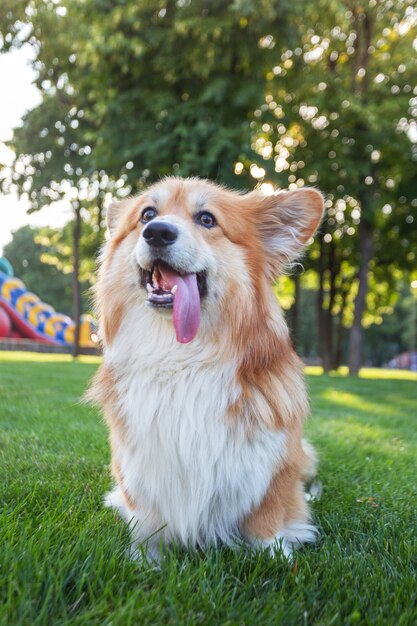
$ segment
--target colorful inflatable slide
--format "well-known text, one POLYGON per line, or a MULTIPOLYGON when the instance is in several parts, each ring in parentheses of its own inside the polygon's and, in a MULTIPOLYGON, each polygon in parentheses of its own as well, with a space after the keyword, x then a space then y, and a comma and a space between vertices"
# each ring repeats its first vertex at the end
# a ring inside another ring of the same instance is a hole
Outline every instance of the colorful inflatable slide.
MULTIPOLYGON (((0 338, 22 338, 64 346, 70 346, 74 343, 75 325, 73 320, 67 316, 56 312, 54 308, 42 302, 39 297, 27 290, 23 282, 13 276, 13 270, 11 264, 4 258, 0 258, 0 338)), ((96 347, 97 343, 96 327, 93 318, 84 314, 81 318, 80 335, 80 347, 96 347)))

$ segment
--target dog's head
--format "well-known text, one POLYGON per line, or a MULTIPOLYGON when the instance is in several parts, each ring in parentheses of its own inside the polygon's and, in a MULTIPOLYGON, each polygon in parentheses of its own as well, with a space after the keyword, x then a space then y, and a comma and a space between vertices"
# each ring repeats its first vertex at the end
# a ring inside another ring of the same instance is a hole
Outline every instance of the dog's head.
MULTIPOLYGON (((296 257, 315 231, 323 213, 323 198, 317 190, 305 188, 266 196, 257 191, 243 195, 220 187, 205 180, 168 178, 150 188, 137 197, 113 203, 108 210, 108 224, 110 235, 108 262, 120 257, 115 267, 121 268, 122 259, 130 261, 124 264, 123 271, 129 273, 129 285, 136 285, 134 297, 147 305, 154 316, 165 316, 172 320, 178 342, 185 343, 192 341, 201 327, 200 333, 222 324, 222 316, 226 311, 228 317, 243 317, 267 298, 266 290, 287 263, 296 257)), ((113 268, 112 277, 117 281, 113 268)))

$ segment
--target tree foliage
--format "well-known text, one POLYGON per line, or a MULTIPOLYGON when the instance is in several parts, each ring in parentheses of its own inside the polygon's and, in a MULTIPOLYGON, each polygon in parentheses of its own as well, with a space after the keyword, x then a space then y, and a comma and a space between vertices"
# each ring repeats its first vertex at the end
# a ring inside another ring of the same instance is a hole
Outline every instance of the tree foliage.
MULTIPOLYGON (((310 26, 299 33, 297 45, 284 50, 269 74, 270 82, 263 105, 253 112, 254 147, 264 159, 263 170, 271 180, 279 179, 285 188, 314 183, 326 193, 327 216, 307 265, 314 268, 319 274, 320 343, 324 359, 331 368, 335 348, 332 336, 338 324, 331 317, 339 317, 342 325, 360 328, 362 323, 380 319, 383 309, 392 304, 396 269, 410 270, 415 264, 416 229, 411 227, 416 217, 416 180, 417 140, 415 85, 417 81, 417 65, 413 51, 415 44, 413 28, 417 22, 414 2, 338 2, 322 0, 306 4, 306 21, 310 26), (356 305, 354 316, 352 308, 353 299, 356 305)), ((356 342, 354 353, 360 352, 356 342)))
POLYGON ((12 240, 4 248, 3 254, 12 264, 15 276, 24 282, 28 290, 39 296, 41 300, 52 306, 59 312, 71 315, 72 308, 71 273, 63 271, 57 264, 49 262, 52 249, 50 245, 50 236, 60 240, 60 232, 52 229, 35 229, 28 226, 24 226, 14 232, 12 240), (47 232, 48 242, 43 239, 47 232))
POLYGON ((43 96, 41 104, 26 115, 11 144, 17 155, 12 171, 3 173, 3 188, 29 195, 32 211, 63 197, 73 205, 75 216, 82 217, 80 274, 88 275, 102 236, 102 208, 110 195, 127 195, 166 174, 205 176, 236 187, 316 185, 326 193, 327 216, 304 264, 307 272, 302 278, 295 272, 292 286, 286 281, 285 301, 293 303, 293 324, 295 331, 302 297, 311 306, 311 293, 316 292, 317 341, 326 370, 339 364, 347 330, 351 326, 352 352, 357 358, 362 326, 380 322, 396 301, 395 287, 415 266, 416 229, 415 164, 417 70, 413 29, 417 21, 417 12, 413 0, 307 0, 261 0, 255 3, 244 0, 111 0, 6 0, 0 20, 3 52, 27 42, 36 50, 37 85, 43 96))

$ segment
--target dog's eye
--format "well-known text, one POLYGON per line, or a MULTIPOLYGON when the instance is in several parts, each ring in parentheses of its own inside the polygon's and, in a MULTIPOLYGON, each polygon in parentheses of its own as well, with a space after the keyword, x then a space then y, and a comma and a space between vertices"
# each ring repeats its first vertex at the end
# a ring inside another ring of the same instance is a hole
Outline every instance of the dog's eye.
POLYGON ((149 207, 143 210, 140 220, 140 221, 145 224, 152 220, 153 219, 157 216, 157 212, 155 208, 149 207))
POLYGON ((205 211, 198 213, 195 217, 195 221, 200 224, 207 228, 211 228, 215 226, 216 226, 216 221, 214 216, 210 213, 206 211, 205 211))

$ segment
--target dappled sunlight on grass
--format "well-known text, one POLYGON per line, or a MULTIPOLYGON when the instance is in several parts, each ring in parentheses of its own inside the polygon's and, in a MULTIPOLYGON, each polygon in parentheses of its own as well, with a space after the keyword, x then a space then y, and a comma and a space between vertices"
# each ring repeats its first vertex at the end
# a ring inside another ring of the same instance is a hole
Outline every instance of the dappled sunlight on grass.
MULTIPOLYGON (((412 380, 417 381, 417 372, 413 372, 406 370, 401 370, 378 368, 362 368, 359 374, 359 378, 368 379, 395 380, 412 380)), ((343 375, 348 375, 348 367, 341 367, 337 372, 343 375)))
POLYGON ((9 351, 0 351, 0 361, 7 362, 20 362, 65 363, 75 362, 79 363, 98 364, 101 362, 101 357, 90 355, 81 355, 75 359, 70 354, 61 354, 39 353, 31 352, 9 351))
POLYGON ((305 366, 304 370, 307 375, 314 376, 319 376, 323 374, 323 368, 320 366, 305 366))
POLYGON ((389 404, 385 405, 375 402, 371 402, 360 395, 336 389, 327 388, 329 389, 324 390, 321 395, 323 399, 346 408, 351 409, 365 413, 381 414, 388 413, 392 414, 392 408, 389 404))
MULTIPOLYGON (((80 363, 100 364, 102 357, 98 356, 82 355, 74 359, 70 354, 58 354, 12 351, 0 351, 0 361, 21 362, 39 362, 64 363, 76 361, 80 363)), ((417 372, 413 372, 405 370, 394 370, 379 368, 362 368, 360 372, 359 378, 364 379, 397 380, 404 380, 417 381, 417 372)), ((303 369, 308 376, 319 376, 323 375, 323 368, 320 366, 307 366, 303 369)), ((342 366, 338 370, 327 375, 331 378, 348 377, 348 367, 342 366)))
POLYGON ((306 425, 307 436, 316 446, 323 470, 322 478, 324 482, 329 479, 327 467, 337 468, 341 475, 339 479, 347 482, 354 480, 362 483, 365 478, 371 476, 374 481, 382 480, 386 472, 401 471, 403 477, 413 475, 412 462, 417 440, 416 418, 417 396, 417 386, 407 372, 395 372, 395 374, 405 374, 404 378, 390 377, 392 370, 364 370, 369 377, 348 377, 346 371, 335 375, 308 376, 308 384, 311 396, 312 416, 306 425), (375 378, 375 373, 381 373, 381 379, 375 378))
MULTIPOLYGON (((398 370, 379 368, 361 368, 359 376, 360 379, 400 380, 406 380, 417 381, 417 372, 413 372, 406 370, 398 370)), ((323 368, 320 366, 306 366, 304 369, 305 373, 310 376, 318 376, 323 375, 323 368)), ((345 365, 337 369, 337 371, 333 371, 328 374, 329 377, 348 377, 348 369, 345 365)))
POLYGON ((370 444, 377 444, 377 453, 394 451, 396 453, 405 449, 405 442, 398 437, 392 437, 388 430, 381 426, 374 424, 365 424, 352 419, 344 420, 339 420, 335 419, 327 421, 327 424, 322 426, 321 431, 329 434, 337 440, 342 440, 344 444, 354 444, 357 452, 357 447, 360 446, 366 447, 370 444))

